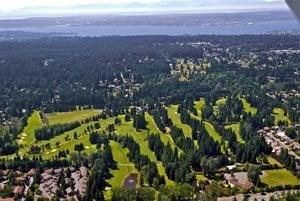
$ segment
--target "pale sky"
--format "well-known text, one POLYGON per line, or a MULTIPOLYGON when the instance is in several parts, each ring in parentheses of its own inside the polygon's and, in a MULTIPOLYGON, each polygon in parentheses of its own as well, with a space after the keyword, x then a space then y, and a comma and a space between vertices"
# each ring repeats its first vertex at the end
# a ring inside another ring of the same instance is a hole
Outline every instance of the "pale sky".
POLYGON ((189 7, 189 9, 210 8, 213 10, 217 7, 221 7, 224 6, 229 8, 237 6, 245 6, 246 8, 250 5, 254 7, 256 6, 260 7, 263 2, 284 1, 282 0, 0 0, 0 18, 10 17, 37 16, 71 14, 94 13, 98 13, 105 12, 111 9, 112 12, 117 11, 124 11, 131 12, 137 10, 143 12, 143 9, 150 11, 155 9, 159 10, 163 2, 163 9, 168 10, 168 8, 175 7, 177 6, 178 10, 182 9, 183 10, 189 7), (140 7, 133 7, 132 3, 144 4, 142 10, 140 5, 140 7), (107 5, 113 5, 110 7, 107 5))
POLYGON ((0 0, 0 11, 5 12, 10 12, 21 9, 34 8, 64 8, 90 5, 93 4, 104 4, 111 3, 122 4, 138 2, 141 3, 155 3, 161 1, 159 0, 138 0, 140 1, 134 0, 0 0))

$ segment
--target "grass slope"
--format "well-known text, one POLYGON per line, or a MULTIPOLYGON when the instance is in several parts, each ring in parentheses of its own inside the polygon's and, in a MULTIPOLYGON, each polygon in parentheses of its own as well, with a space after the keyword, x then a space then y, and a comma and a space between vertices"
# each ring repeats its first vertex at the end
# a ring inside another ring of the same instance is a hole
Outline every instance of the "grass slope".
MULTIPOLYGON (((38 111, 36 111, 28 118, 28 124, 25 128, 23 132, 20 136, 20 140, 18 141, 21 146, 19 151, 19 155, 24 156, 22 155, 27 155, 29 150, 32 145, 40 146, 41 147, 47 145, 45 144, 50 144, 50 149, 43 149, 41 155, 44 159, 48 159, 55 156, 59 151, 68 149, 70 152, 74 152, 74 148, 75 144, 83 143, 85 147, 85 153, 91 153, 95 151, 95 145, 91 145, 89 141, 89 136, 85 131, 88 126, 94 124, 93 122, 87 124, 83 124, 79 127, 71 131, 66 132, 49 140, 45 141, 36 141, 34 133, 35 129, 42 127, 42 121, 38 111), (73 133, 77 131, 78 139, 73 139, 73 133), (66 142, 65 138, 69 136, 70 140, 66 142)), ((63 122, 73 122, 73 120, 67 119, 63 122)), ((73 116, 69 112, 67 116, 73 116)), ((76 110, 73 115, 78 114, 76 110)), ((35 155, 30 154, 30 158, 35 155)), ((55 115, 51 115, 56 119, 55 115)), ((56 123, 61 123, 60 121, 56 123)))
POLYGON ((112 149, 113 153, 113 158, 117 163, 117 168, 116 170, 112 170, 111 173, 113 176, 112 178, 107 181, 111 186, 116 187, 120 187, 123 185, 123 181, 130 173, 134 172, 138 173, 139 172, 135 169, 134 164, 129 161, 128 156, 127 158, 128 151, 126 148, 122 148, 121 145, 116 142, 112 141, 110 141, 110 145, 112 149))
POLYGON ((222 138, 218 132, 216 131, 211 123, 207 121, 203 121, 205 129, 206 129, 209 134, 215 141, 220 143, 222 138))
POLYGON ((121 125, 117 126, 116 129, 117 133, 121 135, 127 135, 132 136, 135 141, 140 145, 141 150, 141 154, 145 155, 149 157, 151 161, 157 161, 155 154, 149 148, 147 139, 150 132, 149 130, 143 130, 137 131, 133 126, 133 121, 127 122, 125 120, 125 115, 121 115, 120 114, 119 119, 121 119, 121 125))
POLYGON ((300 185, 300 180, 289 171, 285 169, 281 169, 277 170, 269 170, 263 171, 263 175, 261 177, 261 181, 269 186, 289 185, 300 185))
POLYGON ((180 118, 180 114, 177 113, 178 105, 171 105, 171 106, 167 108, 168 114, 172 121, 174 125, 180 128, 182 128, 183 131, 185 136, 188 137, 192 137, 192 130, 189 125, 185 124, 182 123, 180 118))
MULTIPOLYGON (((130 162, 127 156, 128 150, 129 149, 123 148, 122 148, 120 144, 116 142, 112 141, 110 141, 110 145, 112 149, 113 153, 113 158, 117 163, 117 167, 115 170, 111 170, 110 173, 112 174, 112 178, 111 178, 106 182, 112 187, 122 187, 123 185, 124 179, 131 173, 138 173, 138 172, 134 166, 134 164, 130 162)), ((111 199, 111 195, 112 193, 110 188, 109 190, 104 193, 105 199, 105 200, 109 200, 111 199)))
POLYGON ((270 156, 268 158, 267 156, 268 163, 272 165, 279 165, 277 166, 282 167, 282 164, 278 161, 277 160, 270 156))
POLYGON ((21 133, 19 137, 20 138, 18 141, 19 145, 24 146, 28 146, 34 144, 35 138, 35 129, 43 127, 42 126, 42 121, 41 119, 38 111, 34 111, 30 117, 29 117, 27 121, 27 125, 24 129, 22 133, 21 133))
POLYGON ((284 111, 283 109, 279 108, 274 108, 273 110, 273 114, 271 114, 275 117, 275 121, 276 125, 277 125, 279 121, 287 121, 290 126, 291 122, 289 118, 287 117, 289 116, 285 116, 284 111))
POLYGON ((174 142, 172 138, 169 134, 165 134, 160 131, 156 125, 153 118, 150 114, 146 112, 145 114, 145 118, 148 124, 147 127, 149 129, 150 133, 157 134, 159 135, 163 143, 166 145, 169 143, 171 146, 173 150, 176 146, 180 152, 180 148, 177 147, 174 142))
POLYGON ((200 101, 195 101, 194 106, 197 111, 198 115, 198 118, 199 116, 201 121, 202 113, 202 109, 205 105, 205 100, 203 99, 198 100, 200 101))
POLYGON ((60 124, 73 122, 77 121, 81 121, 92 116, 99 114, 100 111, 98 110, 78 110, 76 111, 68 112, 54 113, 50 114, 46 114, 48 121, 49 124, 60 124))
POLYGON ((214 114, 218 114, 219 112, 219 107, 226 104, 226 102, 227 98, 221 98, 216 101, 216 105, 213 106, 213 108, 214 114))
POLYGON ((232 129, 232 131, 236 134, 237 140, 239 143, 245 143, 240 134, 240 127, 239 123, 234 123, 236 124, 232 124, 225 126, 225 129, 232 129))
POLYGON ((243 104, 244 110, 246 113, 252 113, 250 114, 255 115, 257 112, 257 108, 253 107, 251 107, 250 102, 249 104, 245 98, 240 98, 240 100, 241 100, 243 104))
MULTIPOLYGON (((129 134, 128 135, 133 137, 136 142, 140 145, 141 150, 141 154, 148 156, 150 160, 156 163, 159 170, 159 173, 165 177, 167 183, 171 183, 173 181, 168 180, 168 178, 165 172, 165 171, 164 167, 163 169, 160 162, 158 162, 156 157, 153 151, 151 151, 148 145, 148 141, 147 139, 149 134, 154 132, 151 131, 153 130, 144 130, 136 131, 136 130, 133 126, 133 121, 127 122, 125 122, 125 115, 120 115, 119 117, 121 120, 122 124, 118 126, 117 126, 116 130, 118 134, 125 135, 129 134)), ((171 145, 171 146, 175 146, 173 142, 171 145)), ((149 122, 148 125, 149 127, 149 122)))

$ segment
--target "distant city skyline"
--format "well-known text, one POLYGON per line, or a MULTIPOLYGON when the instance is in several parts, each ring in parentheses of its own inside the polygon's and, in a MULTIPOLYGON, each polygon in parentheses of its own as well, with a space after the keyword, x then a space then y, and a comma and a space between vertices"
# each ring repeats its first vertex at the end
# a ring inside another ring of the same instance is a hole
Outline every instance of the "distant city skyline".
POLYGON ((260 10, 283 9, 287 8, 283 1, 284 0, 59 0, 13 0, 0 0, 0 18, 34 17, 74 15, 89 14, 100 14, 123 13, 141 13, 164 12, 210 12, 229 11, 260 10))

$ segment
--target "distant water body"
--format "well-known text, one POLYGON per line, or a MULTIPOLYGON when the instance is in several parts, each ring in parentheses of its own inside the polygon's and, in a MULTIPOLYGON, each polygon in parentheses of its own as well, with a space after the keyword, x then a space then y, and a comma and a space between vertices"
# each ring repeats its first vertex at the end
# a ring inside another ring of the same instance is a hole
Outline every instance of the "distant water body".
POLYGON ((244 23, 218 25, 210 25, 188 26, 74 26, 62 25, 43 27, 21 28, 14 28, 0 29, 0 31, 24 31, 46 33, 64 33, 68 34, 73 33, 78 36, 88 36, 92 37, 117 35, 126 36, 149 35, 169 35, 173 36, 184 35, 231 35, 254 34, 263 34, 273 32, 299 32, 300 28, 300 24, 295 20, 285 20, 281 21, 277 21, 255 22, 244 23))

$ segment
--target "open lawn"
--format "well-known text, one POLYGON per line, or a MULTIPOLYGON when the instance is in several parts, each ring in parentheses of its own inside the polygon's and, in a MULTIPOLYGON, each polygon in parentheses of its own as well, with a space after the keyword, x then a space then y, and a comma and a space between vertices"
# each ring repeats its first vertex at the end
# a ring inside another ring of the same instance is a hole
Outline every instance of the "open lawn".
POLYGON ((218 106, 225 105, 227 99, 228 98, 225 97, 221 98, 216 101, 216 105, 218 106))
POLYGON ((285 169, 281 169, 277 170, 269 170, 263 171, 263 175, 261 177, 261 181, 269 186, 289 185, 300 185, 300 180, 289 171, 285 169))
POLYGON ((267 159, 269 164, 274 165, 276 164, 277 165, 280 167, 282 167, 282 164, 278 161, 272 157, 270 156, 268 156, 267 159))
MULTIPOLYGON (((156 126, 151 123, 150 115, 146 113, 146 119, 148 122, 148 126, 147 124, 148 129, 152 129, 150 130, 145 130, 135 131, 137 130, 133 127, 133 123, 132 121, 128 122, 125 122, 125 115, 120 115, 119 117, 121 120, 122 124, 116 127, 117 131, 117 133, 122 134, 127 134, 133 137, 136 142, 140 145, 141 151, 142 154, 148 156, 150 160, 156 163, 160 174, 161 175, 165 176, 166 182, 169 183, 173 183, 168 178, 162 165, 161 162, 157 161, 157 159, 153 151, 151 151, 148 145, 148 141, 147 139, 149 134, 151 133, 155 133, 156 132, 152 132, 153 126, 156 126)), ((171 142, 170 139, 164 138, 166 140, 171 143, 171 146, 175 146, 172 140, 171 142)), ((163 135, 167 135, 165 134, 161 134, 160 136, 163 135)))
POLYGON ((67 112, 56 113, 46 114, 46 116, 48 120, 48 124, 60 124, 73 122, 77 121, 81 121, 87 118, 91 117, 100 113, 100 111, 98 110, 79 110, 75 111, 67 112))
POLYGON ((169 134, 165 134, 160 131, 156 125, 154 121, 153 116, 151 116, 147 111, 145 114, 145 118, 147 122, 147 127, 151 135, 152 134, 159 134, 160 137, 163 143, 166 145, 169 143, 173 150, 176 146, 180 152, 181 151, 174 143, 173 139, 172 138, 169 134))
MULTIPOLYGON (((18 144, 22 145, 18 153, 22 156, 26 155, 29 151, 31 146, 33 145, 41 147, 46 147, 48 144, 47 148, 42 149, 41 155, 44 159, 48 159, 55 156, 58 152, 64 150, 68 149, 70 152, 74 152, 74 148, 75 144, 83 143, 85 147, 85 153, 91 153, 95 151, 95 145, 91 145, 89 141, 89 136, 85 131, 87 127, 93 124, 93 122, 87 124, 83 124, 79 127, 71 131, 66 132, 58 136, 56 136, 49 140, 43 141, 35 141, 35 129, 43 127, 42 122, 38 111, 36 111, 28 118, 28 125, 25 127, 23 132, 19 136, 18 144), (78 134, 78 138, 74 140, 73 135, 75 131, 78 134)), ((30 157, 34 156, 32 153, 30 157)))
POLYGON ((215 105, 213 106, 214 114, 218 114, 219 112, 219 107, 226 104, 226 102, 227 98, 223 97, 225 98, 221 98, 217 100, 215 105))
POLYGON ((203 98, 198 101, 195 101, 194 106, 197 111, 198 115, 198 118, 199 116, 201 120, 202 114, 202 109, 205 105, 205 100, 203 98))
POLYGON ((200 174, 196 174, 196 180, 199 182, 207 181, 208 180, 204 175, 199 173, 200 174))
POLYGON ((283 109, 279 108, 274 108, 273 110, 273 114, 271 114, 275 117, 275 121, 276 125, 277 125, 279 121, 287 121, 289 125, 290 123, 291 125, 291 122, 289 118, 287 117, 289 116, 285 116, 284 111, 283 109))
POLYGON ((257 112, 257 108, 253 107, 251 107, 250 102, 249 104, 245 98, 240 98, 241 102, 242 100, 244 111, 247 113, 252 113, 250 114, 255 115, 257 112))
POLYGON ((121 115, 120 114, 119 119, 121 119, 121 125, 118 125, 116 128, 117 133, 121 135, 127 135, 132 136, 135 141, 140 145, 141 150, 141 154, 145 155, 149 157, 151 161, 157 161, 155 154, 149 149, 148 145, 148 141, 147 139, 150 132, 149 130, 143 130, 137 131, 133 126, 133 121, 127 122, 125 120, 125 115, 121 115))
POLYGON ((182 123, 180 118, 180 114, 177 113, 178 105, 171 105, 171 106, 167 108, 168 114, 172 121, 174 125, 180 128, 182 128, 183 131, 186 137, 192 137, 192 130, 189 125, 185 124, 182 123))
POLYGON ((27 122, 27 126, 25 127, 23 131, 19 136, 19 138, 18 143, 21 145, 26 145, 33 144, 35 140, 35 129, 41 128, 42 126, 42 121, 41 119, 38 111, 34 111, 32 115, 28 118, 27 122))
MULTIPOLYGON (((156 163, 159 170, 160 174, 165 176, 165 178, 167 182, 171 182, 172 181, 167 181, 168 180, 165 171, 160 162, 158 162, 156 157, 153 151, 151 151, 148 145, 148 141, 147 139, 149 134, 154 132, 151 131, 153 130, 145 130, 135 131, 137 130, 133 127, 133 123, 132 121, 128 122, 125 122, 125 115, 120 115, 119 117, 121 120, 122 124, 116 127, 117 133, 124 135, 128 134, 128 135, 133 137, 136 142, 140 145, 141 150, 141 154, 148 156, 150 160, 156 163)), ((148 127, 149 129, 154 126, 150 124, 152 122, 148 122, 148 127)), ((171 146, 175 146, 170 139, 168 139, 169 142, 172 143, 171 146)), ((150 120, 149 114, 146 114, 148 120, 150 120)))
MULTIPOLYGON (((112 187, 122 187, 123 185, 124 179, 131 173, 138 173, 138 172, 134 166, 134 164, 130 162, 127 156, 128 150, 129 149, 123 148, 122 148, 120 144, 116 142, 112 141, 110 141, 110 145, 112 149, 113 153, 113 158, 117 163, 117 168, 114 170, 109 171, 112 175, 112 177, 106 182, 112 187)), ((111 198, 111 189, 110 189, 104 193, 106 199, 104 200, 110 200, 111 198)))
POLYGON ((220 143, 222 138, 219 133, 215 130, 213 126, 210 122, 204 121, 203 124, 204 122, 204 126, 207 131, 209 134, 215 141, 220 143))
POLYGON ((237 140, 239 143, 245 143, 240 134, 240 127, 239 123, 235 123, 237 124, 232 124, 225 126, 225 129, 232 129, 232 131, 236 134, 237 140))
POLYGON ((112 149, 113 154, 113 158, 117 163, 117 169, 111 171, 111 174, 114 176, 107 181, 111 186, 116 187, 120 187, 124 184, 123 183, 124 178, 132 172, 138 172, 135 168, 133 163, 130 162, 127 156, 128 152, 128 149, 120 147, 122 146, 116 142, 112 141, 110 141, 110 145, 112 149))

